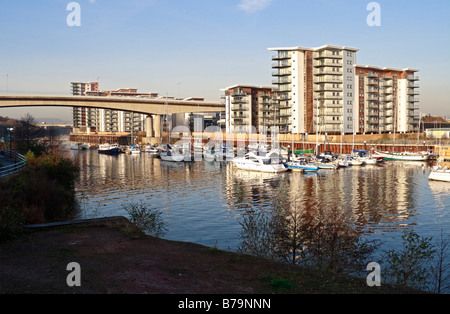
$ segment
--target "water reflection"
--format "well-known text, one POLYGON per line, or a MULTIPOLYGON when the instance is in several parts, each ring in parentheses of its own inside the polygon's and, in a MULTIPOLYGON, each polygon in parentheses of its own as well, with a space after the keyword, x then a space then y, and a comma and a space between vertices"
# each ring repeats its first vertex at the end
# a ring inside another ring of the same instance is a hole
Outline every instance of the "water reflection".
POLYGON ((168 239, 194 242, 206 245, 216 245, 220 248, 236 250, 241 243, 242 220, 250 213, 264 214, 273 212, 275 199, 285 199, 289 207, 293 199, 313 216, 331 209, 343 213, 350 213, 355 228, 360 232, 375 235, 379 238, 386 234, 400 238, 400 233, 407 228, 414 228, 424 236, 429 236, 442 225, 449 226, 449 220, 444 209, 450 205, 448 183, 428 182, 429 167, 425 164, 417 163, 387 162, 381 165, 343 168, 336 171, 322 171, 310 174, 292 173, 272 174, 254 173, 235 169, 231 163, 205 162, 179 163, 164 162, 148 154, 111 156, 101 155, 94 151, 72 152, 74 160, 80 165, 80 178, 77 184, 77 193, 80 204, 80 218, 126 215, 122 206, 126 202, 142 202, 162 209, 169 224, 168 239))

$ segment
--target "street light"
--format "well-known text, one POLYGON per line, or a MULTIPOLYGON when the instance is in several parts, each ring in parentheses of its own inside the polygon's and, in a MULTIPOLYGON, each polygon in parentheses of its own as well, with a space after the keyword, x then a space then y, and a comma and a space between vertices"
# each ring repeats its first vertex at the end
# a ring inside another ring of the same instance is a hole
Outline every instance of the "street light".
POLYGON ((7 129, 10 133, 9 139, 10 141, 10 150, 9 152, 11 158, 12 156, 12 133, 14 132, 14 128, 9 128, 7 129))

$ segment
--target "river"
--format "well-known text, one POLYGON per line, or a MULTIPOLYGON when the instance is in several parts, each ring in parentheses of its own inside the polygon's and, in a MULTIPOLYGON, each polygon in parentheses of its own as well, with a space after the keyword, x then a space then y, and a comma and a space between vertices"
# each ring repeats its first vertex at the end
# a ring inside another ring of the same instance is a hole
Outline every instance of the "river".
POLYGON ((165 162, 145 152, 136 156, 123 154, 116 156, 101 155, 94 151, 72 151, 71 155, 80 169, 80 177, 76 184, 76 191, 80 209, 79 218, 95 218, 120 215, 127 216, 124 205, 131 203, 141 203, 162 210, 169 230, 162 238, 173 240, 191 242, 233 251, 240 246, 243 216, 247 213, 270 211, 273 207, 273 201, 276 197, 295 196, 296 202, 303 208, 337 209, 350 211, 358 228, 368 237, 382 240, 384 249, 400 248, 403 231, 413 231, 423 237, 440 238, 441 229, 446 235, 450 230, 450 184, 443 182, 429 182, 428 177, 430 169, 427 163, 386 161, 380 165, 342 168, 335 171, 322 170, 317 173, 307 174, 291 172, 280 174, 268 174, 248 172, 236 169, 231 163, 209 162, 175 163, 165 162))

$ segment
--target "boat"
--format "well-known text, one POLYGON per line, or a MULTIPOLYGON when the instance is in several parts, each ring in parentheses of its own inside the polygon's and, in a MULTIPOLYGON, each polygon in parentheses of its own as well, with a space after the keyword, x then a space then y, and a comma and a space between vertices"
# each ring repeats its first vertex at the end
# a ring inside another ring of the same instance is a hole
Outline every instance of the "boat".
POLYGON ((378 163, 378 160, 377 159, 372 157, 373 156, 363 156, 365 157, 360 157, 360 161, 364 163, 365 164, 370 165, 374 165, 378 163))
POLYGON ((350 165, 348 160, 347 156, 341 155, 343 156, 338 157, 336 161, 336 162, 339 166, 340 167, 348 167, 350 165))
POLYGON ((127 147, 125 151, 128 154, 137 155, 141 153, 141 149, 140 149, 139 145, 130 145, 132 146, 127 147))
POLYGON ((83 143, 74 143, 70 146, 71 150, 89 150, 90 148, 91 147, 87 144, 83 143))
POLYGON ((156 146, 152 145, 146 145, 145 148, 145 152, 153 154, 158 154, 160 150, 156 146))
POLYGON ((285 163, 284 162, 285 167, 292 171, 301 172, 316 172, 319 170, 319 166, 313 163, 308 163, 305 161, 290 161, 285 163))
POLYGON ((181 162, 185 161, 185 157, 183 154, 175 152, 173 148, 168 144, 164 144, 166 145, 162 145, 162 148, 159 155, 160 159, 164 161, 175 162, 181 162))
POLYGON ((330 170, 335 170, 339 167, 334 163, 328 162, 320 162, 318 165, 319 169, 330 170))
POLYGON ((210 161, 229 161, 234 159, 235 157, 234 148, 226 144, 223 144, 221 149, 219 148, 216 152, 216 146, 211 146, 210 148, 206 147, 205 146, 204 152, 204 156, 205 160, 210 161))
POLYGON ((100 144, 98 148, 98 153, 101 154, 105 154, 112 155, 119 154, 121 151, 121 149, 119 145, 117 144, 112 144, 106 143, 104 144, 100 144))
POLYGON ((408 161, 427 161, 429 158, 429 154, 422 153, 402 152, 389 152, 375 151, 376 154, 382 157, 386 160, 408 161))
POLYGON ((241 157, 237 157, 232 160, 233 164, 239 169, 243 170, 263 172, 272 173, 280 173, 288 171, 288 170, 281 161, 280 157, 277 153, 271 152, 264 156, 258 155, 252 152, 250 152, 241 157))
POLYGON ((348 160, 349 165, 354 166, 361 166, 365 163, 362 161, 361 161, 359 157, 350 157, 348 160))
POLYGON ((443 158, 439 158, 437 165, 433 167, 431 172, 429 176, 429 180, 434 181, 439 181, 450 182, 450 170, 447 165, 442 165, 441 162, 443 162, 443 158))

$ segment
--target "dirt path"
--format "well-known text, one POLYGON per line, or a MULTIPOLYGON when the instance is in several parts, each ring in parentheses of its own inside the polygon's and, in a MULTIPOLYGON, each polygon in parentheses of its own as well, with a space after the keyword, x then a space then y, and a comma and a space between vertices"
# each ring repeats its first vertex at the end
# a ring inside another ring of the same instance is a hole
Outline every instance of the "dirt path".
POLYGON ((0 245, 0 293, 42 294, 221 294, 317 293, 401 293, 411 291, 396 289, 386 285, 380 288, 367 288, 364 280, 316 273, 259 258, 227 252, 190 243, 176 242, 153 238, 133 239, 123 232, 117 221, 112 224, 108 222, 89 224, 70 225, 58 228, 52 228, 33 232, 13 242, 0 245), (77 262, 81 268, 81 287, 68 287, 66 280, 71 271, 66 270, 67 264, 77 262))

